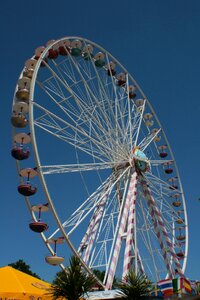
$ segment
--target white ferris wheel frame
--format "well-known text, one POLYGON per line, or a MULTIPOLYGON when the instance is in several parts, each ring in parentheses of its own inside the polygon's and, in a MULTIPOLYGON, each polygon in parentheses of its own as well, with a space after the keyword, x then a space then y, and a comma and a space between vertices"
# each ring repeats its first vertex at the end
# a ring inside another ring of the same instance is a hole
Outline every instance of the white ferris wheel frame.
MULTIPOLYGON (((75 248, 71 242, 69 237, 65 230, 63 225, 59 218, 53 202, 50 195, 43 173, 44 171, 41 166, 40 158, 37 145, 37 138, 35 134, 34 119, 34 113, 33 109, 35 104, 34 101, 35 84, 37 79, 37 75, 40 67, 41 62, 43 61, 47 54, 50 48, 58 43, 65 41, 67 39, 77 39, 93 45, 93 46, 97 48, 104 53, 105 53, 119 65, 126 75, 127 73, 129 77, 141 94, 143 98, 147 102, 149 107, 155 118, 158 125, 161 130, 169 151, 174 164, 175 171, 179 179, 179 183, 180 189, 182 196, 182 201, 184 213, 185 227, 185 236, 186 234, 185 243, 185 256, 183 260, 182 271, 185 272, 186 265, 187 261, 188 251, 188 224, 186 207, 184 195, 180 178, 179 173, 170 145, 159 120, 156 115, 154 110, 147 98, 135 80, 123 66, 107 51, 102 47, 95 43, 83 38, 75 36, 71 36, 69 37, 65 37, 56 41, 47 47, 39 58, 34 70, 31 82, 30 90, 29 111, 29 123, 32 140, 32 146, 34 154, 36 165, 39 175, 41 183, 47 199, 55 220, 58 226, 60 231, 74 254, 80 258, 81 263, 84 268, 89 274, 94 275, 91 270, 88 266, 80 256, 75 248)), ((41 237, 52 255, 53 254, 53 250, 46 237, 44 233, 41 233, 41 237)), ((36 220, 27 197, 26 197, 26 202, 33 217, 36 220)), ((97 279, 100 285, 102 285, 105 289, 105 285, 97 279)), ((19 163, 17 163, 18 172, 20 169, 19 163)), ((135 242, 137 246, 137 239, 135 233, 135 242)), ((88 164, 88 171, 92 167, 88 164)), ((61 268, 65 269, 64 265, 61 265, 61 268)), ((142 115, 139 121, 142 122, 142 115)), ((138 268, 137 261, 135 267, 138 268)), ((136 139, 137 142, 139 130, 136 139)), ((118 221, 119 223, 121 218, 119 218, 118 221)), ((21 75, 22 77, 23 71, 21 75)), ((115 239, 117 238, 115 235, 115 239)), ((109 260, 109 264, 111 263, 109 260)), ((141 126, 141 124, 138 125, 141 126)), ((136 231, 136 225, 135 228, 136 231)))

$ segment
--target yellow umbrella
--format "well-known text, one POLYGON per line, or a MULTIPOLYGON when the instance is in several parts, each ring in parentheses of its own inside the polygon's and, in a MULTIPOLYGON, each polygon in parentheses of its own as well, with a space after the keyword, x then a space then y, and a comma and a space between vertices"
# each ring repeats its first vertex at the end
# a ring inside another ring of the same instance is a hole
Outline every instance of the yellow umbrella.
POLYGON ((0 268, 0 299, 5 300, 19 300, 23 299, 36 300, 41 300, 52 299, 52 298, 49 294, 48 296, 49 289, 51 285, 48 283, 44 281, 38 279, 23 272, 17 270, 9 266, 4 267, 0 268))

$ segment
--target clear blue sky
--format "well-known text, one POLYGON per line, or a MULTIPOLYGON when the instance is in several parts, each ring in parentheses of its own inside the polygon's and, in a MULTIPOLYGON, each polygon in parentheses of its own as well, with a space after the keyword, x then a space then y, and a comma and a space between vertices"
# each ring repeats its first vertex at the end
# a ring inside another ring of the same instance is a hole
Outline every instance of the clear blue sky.
POLYGON ((13 95, 16 82, 26 60, 33 55, 34 49, 52 39, 56 39, 66 36, 81 36, 89 39, 101 45, 116 57, 128 70, 135 78, 153 106, 168 138, 177 162, 185 194, 189 221, 189 254, 186 275, 194 279, 200 279, 200 264, 199 260, 200 246, 199 238, 200 192, 199 172, 200 164, 200 133, 199 129, 200 103, 199 83, 200 75, 200 2, 196 0, 174 0, 162 1, 158 0, 92 1, 67 1, 63 0, 57 1, 4 1, 1 5, 0 13, 1 43, 1 85, 1 108, 0 129, 1 145, 0 149, 1 165, 1 191, 0 230, 1 241, 0 254, 0 267, 22 258, 30 265, 32 270, 37 273, 45 280, 52 280, 59 269, 48 266, 44 261, 47 250, 38 236, 27 229, 30 216, 23 200, 18 194, 16 188, 18 181, 14 160, 10 157, 11 141, 11 130, 10 119, 13 95))

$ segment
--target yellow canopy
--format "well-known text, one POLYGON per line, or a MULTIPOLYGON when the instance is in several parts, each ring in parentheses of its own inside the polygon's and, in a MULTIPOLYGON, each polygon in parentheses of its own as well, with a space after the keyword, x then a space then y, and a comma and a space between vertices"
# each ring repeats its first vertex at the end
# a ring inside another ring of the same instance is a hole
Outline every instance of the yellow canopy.
POLYGON ((22 272, 15 269, 9 266, 4 267, 0 268, 0 300, 19 300, 23 299, 36 300, 41 300, 52 299, 51 295, 47 295, 50 284, 44 281, 38 279, 34 277, 22 272))

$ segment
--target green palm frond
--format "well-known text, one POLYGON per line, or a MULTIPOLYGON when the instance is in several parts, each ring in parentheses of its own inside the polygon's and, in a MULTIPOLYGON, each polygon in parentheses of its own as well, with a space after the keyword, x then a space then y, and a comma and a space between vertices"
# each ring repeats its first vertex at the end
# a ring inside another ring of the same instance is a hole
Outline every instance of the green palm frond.
POLYGON ((124 298, 128 300, 136 300, 141 299, 146 297, 151 290, 152 289, 151 284, 151 283, 144 274, 136 274, 134 270, 132 268, 128 273, 123 279, 123 280, 117 283, 117 286, 120 291, 119 294, 124 298))
POLYGON ((59 299, 77 300, 80 299, 83 294, 86 293, 91 290, 91 288, 95 285, 96 281, 92 276, 87 274, 82 268, 80 262, 80 261, 77 257, 73 256, 72 256, 70 260, 69 266, 66 270, 66 272, 59 272, 53 283, 49 294, 51 294, 54 300, 59 299))

